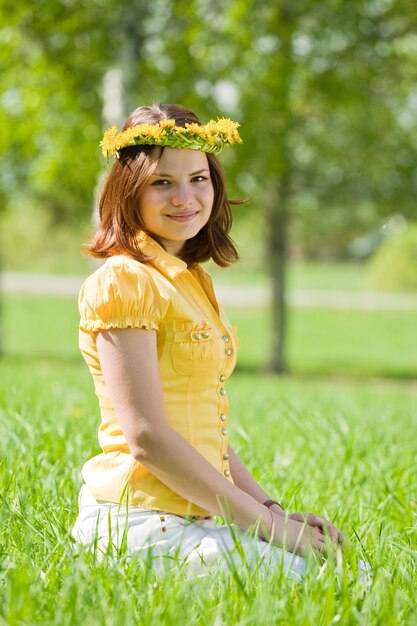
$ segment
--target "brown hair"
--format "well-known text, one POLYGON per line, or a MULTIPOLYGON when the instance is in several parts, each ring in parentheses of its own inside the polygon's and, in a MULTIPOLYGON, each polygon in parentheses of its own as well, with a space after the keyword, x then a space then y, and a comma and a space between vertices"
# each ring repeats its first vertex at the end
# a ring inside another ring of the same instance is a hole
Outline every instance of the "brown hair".
MULTIPOLYGON (((102 258, 118 254, 125 254, 145 263, 149 259, 141 252, 136 239, 137 231, 145 230, 137 207, 140 194, 145 184, 155 170, 162 153, 163 147, 143 145, 123 148, 119 152, 105 179, 99 201, 100 225, 86 247, 86 255, 102 258)), ((214 192, 214 199, 211 214, 207 223, 193 238, 186 241, 181 257, 189 265, 213 259, 217 265, 224 267, 238 260, 238 253, 229 235, 232 222, 231 204, 242 204, 242 201, 229 200, 227 196, 225 176, 221 164, 215 156, 207 152, 208 161, 214 192)), ((184 127, 186 123, 200 123, 199 119, 192 111, 178 105, 166 104, 155 104, 149 107, 140 107, 133 111, 126 121, 123 130, 144 123, 155 123, 165 119, 175 119, 176 125, 184 127)), ((154 234, 149 233, 154 239, 158 240, 154 234)))

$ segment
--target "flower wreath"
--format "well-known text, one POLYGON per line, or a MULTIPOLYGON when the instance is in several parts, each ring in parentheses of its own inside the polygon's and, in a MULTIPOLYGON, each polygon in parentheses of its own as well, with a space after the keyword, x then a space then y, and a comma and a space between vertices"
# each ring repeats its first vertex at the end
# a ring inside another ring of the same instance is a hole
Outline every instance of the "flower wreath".
POLYGON ((140 124, 119 132, 114 125, 106 131, 100 144, 103 156, 107 157, 114 155, 119 156, 118 151, 128 146, 145 145, 156 145, 177 148, 186 148, 215 154, 219 154, 224 147, 236 143, 243 143, 237 129, 241 125, 227 118, 221 118, 217 120, 211 120, 203 125, 195 123, 185 123, 185 127, 176 126, 175 120, 162 120, 154 124, 140 124))

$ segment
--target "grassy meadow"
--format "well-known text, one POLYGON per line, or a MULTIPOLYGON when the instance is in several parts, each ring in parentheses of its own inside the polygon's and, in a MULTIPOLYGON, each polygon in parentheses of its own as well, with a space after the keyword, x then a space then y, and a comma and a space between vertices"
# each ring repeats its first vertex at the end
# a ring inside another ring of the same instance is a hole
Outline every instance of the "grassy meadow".
POLYGON ((77 307, 73 298, 6 296, 3 312, 6 355, 0 362, 0 625, 60 624, 64 625, 191 624, 223 625, 318 624, 417 625, 415 594, 417 583, 417 464, 416 459, 417 385, 416 313, 341 311, 298 309, 290 312, 288 359, 293 376, 280 378, 260 372, 268 351, 268 312, 254 308, 228 312, 239 329, 241 348, 239 367, 227 386, 231 402, 231 442, 263 486, 289 509, 319 512, 333 521, 349 538, 350 548, 323 563, 313 563, 301 586, 274 573, 262 578, 258 572, 243 570, 192 579, 174 567, 165 578, 158 578, 146 564, 120 556, 117 561, 108 556, 102 562, 74 549, 69 534, 76 514, 81 464, 97 451, 98 409, 89 374, 77 351, 77 307), (372 563, 375 577, 368 589, 361 583, 355 570, 356 555, 372 563))

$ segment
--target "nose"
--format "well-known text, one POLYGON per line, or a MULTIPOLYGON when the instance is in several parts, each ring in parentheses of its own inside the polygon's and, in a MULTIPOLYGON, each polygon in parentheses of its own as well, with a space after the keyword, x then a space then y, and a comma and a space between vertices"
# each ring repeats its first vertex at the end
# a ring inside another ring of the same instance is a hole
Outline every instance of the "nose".
POLYGON ((188 206, 192 204, 192 191, 188 183, 183 183, 179 184, 175 187, 171 202, 174 206, 179 207, 183 207, 188 206))

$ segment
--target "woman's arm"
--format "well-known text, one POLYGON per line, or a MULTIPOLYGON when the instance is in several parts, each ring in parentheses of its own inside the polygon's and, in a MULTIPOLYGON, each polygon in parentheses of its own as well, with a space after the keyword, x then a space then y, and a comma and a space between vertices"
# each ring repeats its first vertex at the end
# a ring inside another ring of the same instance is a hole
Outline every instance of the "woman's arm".
MULTIPOLYGON (((265 502, 271 498, 261 487, 254 478, 245 465, 229 445, 228 447, 229 463, 232 477, 235 485, 253 497, 257 502, 261 503, 265 502)), ((284 514, 284 510, 279 504, 274 504, 269 508, 280 515, 284 514)))
POLYGON ((178 494, 213 514, 221 515, 245 529, 249 528, 258 523, 261 536, 269 539, 271 526, 273 526, 273 543, 282 546, 285 538, 285 549, 301 551, 312 548, 323 549, 325 539, 319 529, 311 529, 301 522, 288 520, 271 512, 251 495, 229 481, 219 472, 182 437, 170 426, 166 417, 157 356, 156 332, 142 329, 117 329, 99 332, 97 339, 98 353, 105 383, 132 455, 160 480, 178 494))
POLYGON ((212 513, 227 516, 227 507, 230 507, 236 523, 246 528, 263 519, 268 526, 268 511, 248 494, 236 487, 219 472, 170 426, 166 416, 157 357, 156 332, 140 329, 118 329, 99 332, 97 339, 98 354, 106 386, 133 457, 144 465, 160 480, 181 496, 212 513))

